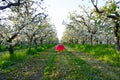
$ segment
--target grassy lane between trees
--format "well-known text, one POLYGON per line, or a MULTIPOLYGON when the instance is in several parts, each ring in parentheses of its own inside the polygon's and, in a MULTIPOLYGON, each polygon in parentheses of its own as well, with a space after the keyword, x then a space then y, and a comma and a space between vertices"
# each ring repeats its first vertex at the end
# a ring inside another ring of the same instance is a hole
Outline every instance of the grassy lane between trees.
MULTIPOLYGON (((70 51, 71 49, 73 54, 73 55, 81 59, 87 63, 90 64, 88 65, 94 69, 98 70, 98 72, 96 73, 101 74, 106 78, 105 80, 118 80, 120 79, 120 73, 119 70, 120 72, 120 67, 118 66, 116 66, 120 64, 120 63, 119 63, 116 65, 112 64, 113 63, 108 62, 103 59, 99 59, 102 57, 100 56, 96 56, 92 54, 83 52, 79 52, 81 51, 77 49, 77 50, 70 47, 68 47, 70 51)), ((100 80, 103 80, 105 79, 101 79, 100 80)), ((115 54, 117 53, 112 53, 115 54)), ((99 78, 97 79, 99 80, 99 79, 99 78)), ((93 78, 92 80, 94 80, 93 78)))
POLYGON ((112 66, 108 63, 106 63, 103 61, 97 59, 97 58, 90 54, 90 55, 87 54, 74 49, 75 48, 68 47, 66 45, 66 50, 62 52, 57 52, 55 51, 55 47, 52 48, 38 53, 33 55, 33 54, 26 57, 22 60, 21 61, 17 61, 17 63, 12 65, 12 63, 10 66, 6 67, 1 67, 0 70, 0 80, 119 80, 120 78, 120 68, 118 67, 112 66))
POLYGON ((28 55, 24 53, 23 54, 24 50, 23 52, 19 52, 19 56, 17 52, 17 56, 10 58, 8 57, 10 56, 6 56, 9 54, 4 55, 5 57, 6 58, 2 58, 1 57, 2 61, 0 61, 1 64, 0 69, 0 80, 17 80, 15 79, 20 80, 33 80, 37 79, 38 80, 42 77, 45 67, 47 67, 49 63, 50 64, 52 63, 48 60, 52 60, 50 59, 56 54, 49 54, 50 52, 46 50, 45 52, 41 52, 34 54, 30 54, 28 55))
POLYGON ((112 45, 92 45, 94 46, 87 45, 75 44, 77 45, 72 44, 67 46, 70 46, 76 50, 81 52, 86 53, 95 57, 100 60, 110 64, 117 67, 120 67, 120 53, 116 52, 115 48, 114 47, 116 46, 112 45))
POLYGON ((67 52, 58 53, 54 59, 53 63, 52 61, 52 66, 48 66, 47 69, 47 71, 46 69, 42 78, 44 80, 106 80, 108 79, 108 75, 107 77, 99 71, 100 70, 92 67, 87 63, 83 60, 78 57, 71 52, 69 51, 65 51, 67 52))

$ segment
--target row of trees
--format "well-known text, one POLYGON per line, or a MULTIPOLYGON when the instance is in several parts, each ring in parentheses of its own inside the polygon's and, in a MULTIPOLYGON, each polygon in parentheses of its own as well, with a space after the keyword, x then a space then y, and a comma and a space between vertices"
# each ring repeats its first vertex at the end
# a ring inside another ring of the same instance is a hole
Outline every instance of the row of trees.
POLYGON ((95 7, 92 9, 88 8, 84 6, 79 6, 80 8, 79 12, 75 11, 69 14, 69 20, 64 23, 66 25, 66 29, 62 38, 62 42, 67 43, 67 42, 72 43, 76 43, 76 44, 80 43, 85 44, 92 44, 90 45, 97 44, 112 44, 114 43, 117 51, 120 51, 120 17, 119 0, 118 2, 114 0, 108 0, 105 5, 99 8, 97 5, 98 5, 98 0, 90 0, 92 4, 95 7))
POLYGON ((54 25, 50 22, 50 18, 48 18, 48 16, 46 12, 43 4, 44 4, 43 0, 18 0, 16 3, 16 0, 2 0, 0 4, 1 5, 0 8, 1 12, 0 15, 0 45, 6 45, 8 48, 10 54, 13 54, 14 52, 14 46, 19 45, 25 45, 25 44, 29 46, 29 50, 30 50, 32 45, 34 45, 36 49, 38 45, 42 45, 41 46, 45 43, 56 43, 58 42, 57 35, 54 25))

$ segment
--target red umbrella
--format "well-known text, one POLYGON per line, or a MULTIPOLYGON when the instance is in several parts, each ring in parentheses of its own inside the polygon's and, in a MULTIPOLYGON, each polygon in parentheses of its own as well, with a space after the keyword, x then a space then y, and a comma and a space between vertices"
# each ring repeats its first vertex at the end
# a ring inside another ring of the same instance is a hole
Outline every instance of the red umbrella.
POLYGON ((64 51, 64 47, 65 49, 64 45, 60 44, 59 43, 56 47, 56 51, 64 51))

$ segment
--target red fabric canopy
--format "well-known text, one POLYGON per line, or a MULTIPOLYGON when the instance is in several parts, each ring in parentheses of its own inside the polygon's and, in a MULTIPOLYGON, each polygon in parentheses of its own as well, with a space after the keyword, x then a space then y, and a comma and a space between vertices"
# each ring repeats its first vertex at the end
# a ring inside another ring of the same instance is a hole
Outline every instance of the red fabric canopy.
POLYGON ((59 44, 57 45, 56 46, 56 51, 64 51, 65 47, 63 46, 65 45, 59 44))

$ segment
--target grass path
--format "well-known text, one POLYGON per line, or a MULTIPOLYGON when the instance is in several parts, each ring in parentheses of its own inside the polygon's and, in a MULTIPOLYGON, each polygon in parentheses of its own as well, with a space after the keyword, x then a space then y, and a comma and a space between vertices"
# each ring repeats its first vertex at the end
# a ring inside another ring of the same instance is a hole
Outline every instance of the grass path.
POLYGON ((92 67, 99 70, 107 79, 108 80, 120 80, 120 67, 115 66, 108 63, 100 60, 96 58, 89 54, 83 53, 75 50, 69 47, 69 51, 70 49, 72 53, 73 54, 77 57, 85 61, 92 67))
POLYGON ((116 67, 114 67, 110 65, 98 60, 92 56, 84 53, 78 52, 71 48, 67 47, 67 51, 66 49, 65 51, 60 53, 55 51, 54 48, 41 52, 38 54, 29 56, 25 61, 22 61, 17 64, 12 66, 5 69, 1 69, 0 74, 0 80, 119 80, 120 78, 120 68, 116 67))
POLYGON ((18 63, 17 64, 2 70, 1 72, 0 70, 0 80, 40 80, 43 74, 45 67, 47 67, 49 63, 49 60, 56 54, 52 54, 52 51, 51 53, 48 51, 44 51, 46 52, 41 52, 38 54, 29 56, 25 61, 22 61, 18 63))

